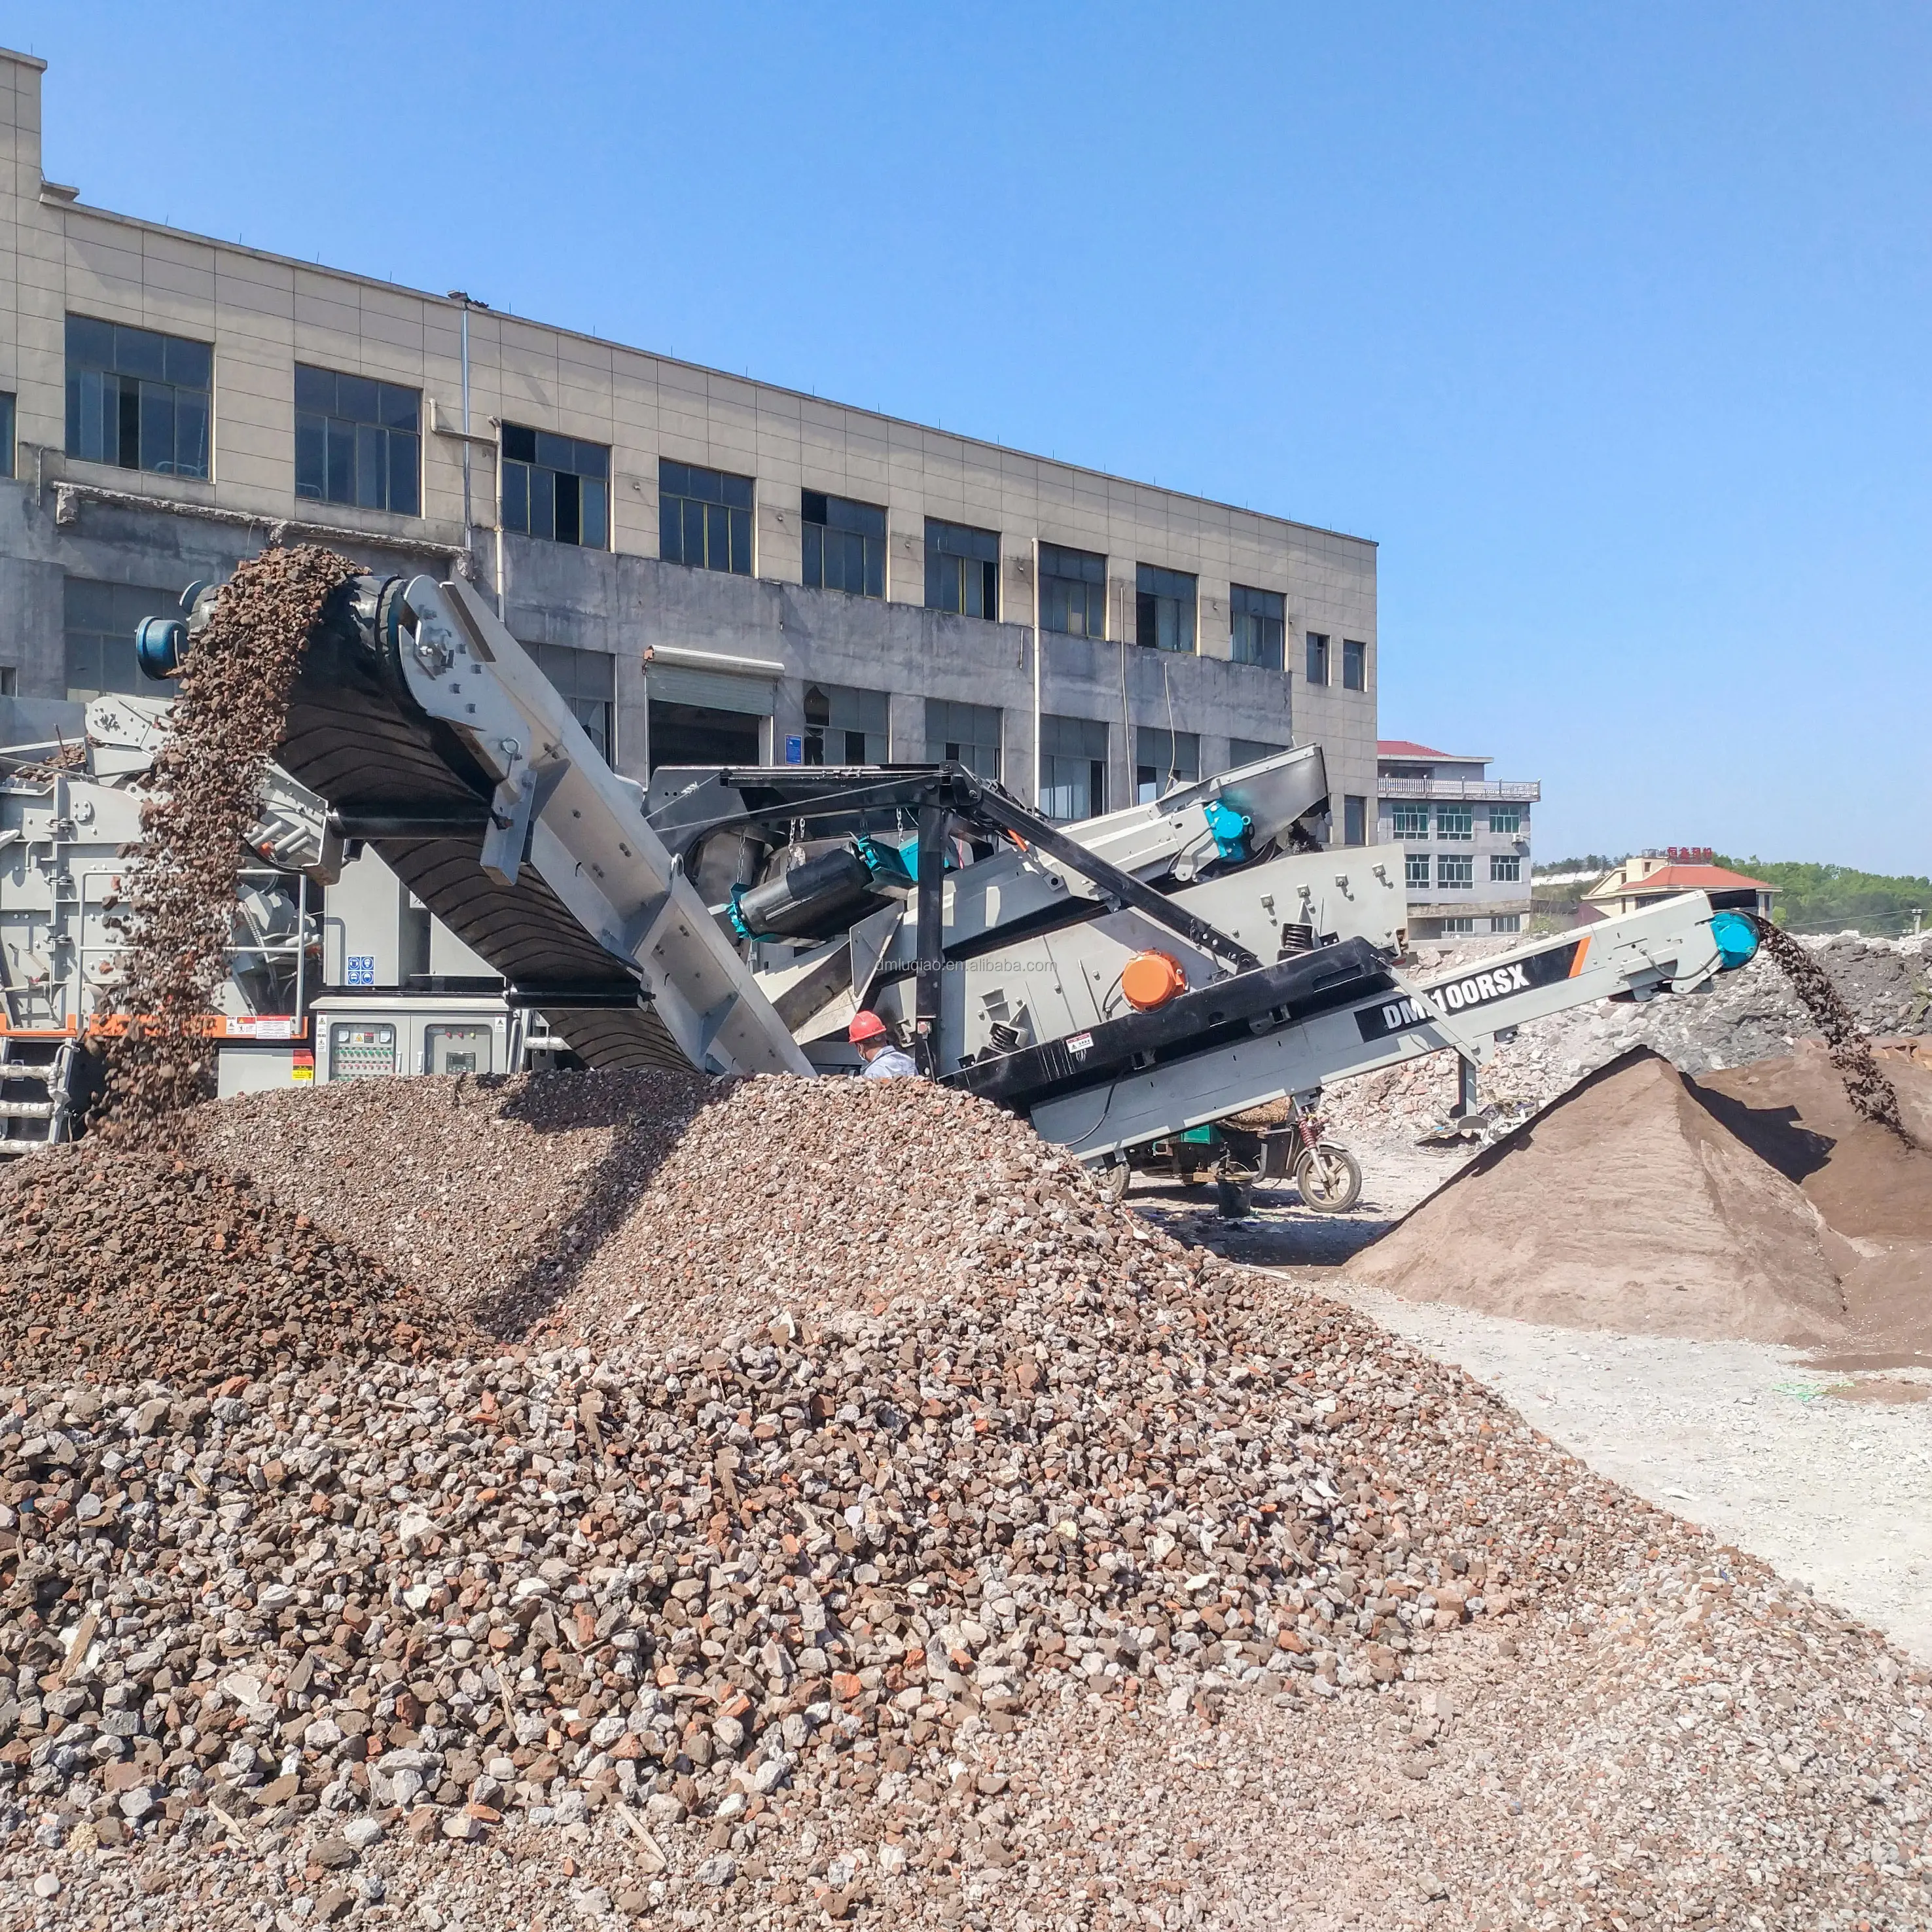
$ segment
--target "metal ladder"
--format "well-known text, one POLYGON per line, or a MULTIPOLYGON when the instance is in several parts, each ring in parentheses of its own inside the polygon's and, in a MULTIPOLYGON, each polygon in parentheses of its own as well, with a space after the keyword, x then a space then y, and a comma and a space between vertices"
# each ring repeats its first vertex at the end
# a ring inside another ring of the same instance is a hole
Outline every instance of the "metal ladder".
POLYGON ((71 1138, 72 1078, 77 1044, 72 1036, 34 1039, 0 1034, 0 1157, 27 1154, 71 1138))

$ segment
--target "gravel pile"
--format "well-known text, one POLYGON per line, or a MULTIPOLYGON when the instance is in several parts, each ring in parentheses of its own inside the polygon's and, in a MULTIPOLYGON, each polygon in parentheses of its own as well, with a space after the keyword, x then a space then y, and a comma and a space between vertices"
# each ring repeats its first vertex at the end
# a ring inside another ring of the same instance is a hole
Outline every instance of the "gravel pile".
POLYGON ((1424 1874, 1465 1916, 1520 1895, 1526 1924, 1746 1923, 1851 1925, 1852 1907, 1916 1912, 1921 1687, 1879 1642, 1581 1469, 1474 1384, 1334 1305, 1177 1246, 1100 1200, 1079 1169, 989 1108, 910 1082, 836 1087, 760 1081, 706 1108, 647 1184, 663 1223, 635 1252, 684 1270, 653 1304, 721 1276, 734 1309, 773 1288, 759 1320, 656 1347, 643 1319, 606 1345, 271 1369, 223 1380, 16 1381, 0 1404, 0 1902, 19 1922, 210 1924, 617 1922, 666 1906, 685 1924, 820 1924, 857 1911, 942 1924, 1240 1923, 1290 1887, 1424 1924, 1424 1874), (817 1317, 797 1306, 831 1287, 830 1232, 904 1222, 902 1255, 850 1253, 868 1294, 922 1276, 925 1292, 817 1317))
MULTIPOLYGON (((520 1335, 586 1277, 602 1286, 603 1249, 704 1104, 728 1093, 728 1084, 688 1073, 652 1071, 340 1082, 313 1090, 263 1092, 192 1109, 179 1118, 177 1137, 196 1160, 219 1168, 244 1162, 264 1193, 335 1231, 406 1279, 434 1286, 446 1304, 503 1336, 520 1335)), ((663 1312, 674 1321, 686 1312, 677 1298, 668 1297, 663 1312)), ((716 1184, 728 1194, 742 1184, 721 1174, 716 1184)))
POLYGON ((9 1165, 0 1185, 0 1379, 57 1379, 86 1387, 159 1378, 184 1386, 298 1366, 449 1352, 468 1336, 436 1300, 404 1284, 307 1217, 268 1200, 243 1171, 214 1172, 182 1160, 90 1138, 9 1165))
POLYGON ((135 1132, 213 1090, 212 1046, 194 1024, 216 1010, 216 992, 227 977, 238 872, 248 857, 244 838, 256 818, 263 769, 280 736, 301 648, 330 592, 360 567, 326 550, 301 547, 268 550, 238 566, 176 686, 168 740, 154 761, 151 797, 142 809, 143 836, 129 870, 124 918, 130 944, 116 1007, 129 1023, 108 1055, 101 1123, 135 1132))
POLYGON ((704 1339, 785 1305, 806 1310, 878 1306, 906 1292, 941 1296, 952 1282, 1007 1270, 1028 1240, 1052 1232, 1025 1196, 1039 1144, 1006 1116, 974 1099, 923 1082, 814 1082, 783 1076, 742 1084, 670 1074, 543 1073, 503 1078, 339 1083, 314 1091, 264 1094, 194 1111, 182 1130, 200 1160, 247 1162, 259 1185, 416 1281, 435 1283, 494 1334, 584 1340, 704 1339), (961 1208, 1006 1189, 1012 1197, 962 1239, 961 1208))

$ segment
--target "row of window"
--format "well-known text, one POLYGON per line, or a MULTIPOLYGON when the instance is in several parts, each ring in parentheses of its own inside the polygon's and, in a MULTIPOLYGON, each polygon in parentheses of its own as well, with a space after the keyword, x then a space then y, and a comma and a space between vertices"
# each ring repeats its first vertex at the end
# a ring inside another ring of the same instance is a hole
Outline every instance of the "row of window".
MULTIPOLYGON (((67 454, 86 460, 199 480, 208 478, 213 352, 206 343, 70 314, 66 320, 67 454)), ((404 386, 298 364, 295 370, 296 493, 298 498, 412 516, 422 514, 422 394, 404 386)), ((499 512, 503 529, 548 542, 605 549, 611 536, 608 447, 507 422, 500 426, 499 512)), ((754 569, 753 478, 664 458, 659 464, 660 555, 670 562, 748 577, 754 569)), ((801 493, 802 580, 808 586, 883 599, 886 590, 885 508, 808 490, 801 493)), ((925 601, 928 608, 996 622, 1000 616, 999 532, 926 518, 925 601)), ((1049 632, 1100 638, 1107 635, 1107 557, 1042 542, 1040 549, 1039 622, 1049 632)), ((1192 653, 1198 643, 1198 577, 1144 562, 1136 568, 1132 637, 1144 648, 1192 653)), ((1230 598, 1230 647, 1234 662, 1285 669, 1286 597, 1281 592, 1235 584, 1230 598)), ((1324 687, 1332 681, 1330 638, 1310 632, 1305 638, 1307 682, 1324 687)), ((1366 644, 1342 640, 1342 687, 1366 691, 1366 644)))
MULTIPOLYGON (((1434 884, 1438 890, 1474 890, 1474 855, 1438 854, 1436 858, 1434 884)), ((1430 859, 1427 854, 1405 854, 1405 884, 1411 890, 1427 890, 1431 885, 1430 859)), ((1520 883, 1522 860, 1519 855, 1492 854, 1490 858, 1490 883, 1520 883)))
MULTIPOLYGON (((146 685, 134 659, 134 634, 144 617, 172 614, 178 601, 168 592, 69 578, 64 588, 67 695, 72 700, 138 691, 146 685)), ((817 683, 807 688, 798 754, 806 765, 880 764, 890 757, 887 693, 817 683)), ((1066 820, 1090 816, 1106 809, 1109 728, 1105 722, 1052 716, 1042 718, 1043 772, 1048 815, 1066 820)), ((610 653, 534 642, 525 646, 607 761, 613 757, 615 661, 610 653)), ((928 698, 926 704, 926 758, 960 763, 984 779, 1002 778, 1003 714, 1000 708, 928 698)), ((1134 797, 1143 802, 1202 776, 1200 737, 1194 733, 1139 727, 1134 734, 1134 797)), ((1253 763, 1286 748, 1280 744, 1237 739, 1230 744, 1230 767, 1253 763)), ((1365 842, 1366 801, 1350 797, 1345 807, 1349 843, 1365 842)))
MULTIPOLYGON (((1430 832, 1430 807, 1425 804, 1397 803, 1390 807, 1394 838, 1427 840, 1430 832)), ((1474 838, 1475 827, 1473 807, 1444 805, 1435 807, 1436 836, 1442 840, 1469 840, 1474 838)), ((1520 806, 1492 806, 1487 809, 1488 828, 1493 835, 1519 836, 1523 830, 1524 814, 1520 806)))
MULTIPOLYGON (((1447 916, 1435 921, 1423 922, 1430 929, 1418 932, 1418 938, 1450 938, 1474 935, 1478 927, 1474 916, 1447 916)), ((1522 914, 1492 915, 1487 921, 1487 930, 1492 934, 1519 934, 1522 928, 1522 914)))

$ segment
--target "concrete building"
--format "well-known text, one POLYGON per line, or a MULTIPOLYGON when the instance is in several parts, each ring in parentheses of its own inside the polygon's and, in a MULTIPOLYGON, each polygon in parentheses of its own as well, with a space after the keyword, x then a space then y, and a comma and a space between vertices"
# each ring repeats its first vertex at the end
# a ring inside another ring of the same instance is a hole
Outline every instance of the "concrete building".
POLYGON ((1712 848, 1672 848, 1663 851, 1652 850, 1628 858, 1582 895, 1579 909, 1581 920, 1588 922, 1622 915, 1686 892, 1700 891, 1708 895, 1714 908, 1744 910, 1768 920, 1777 886, 1714 865, 1712 848))
POLYGON ((1328 755, 1334 839, 1365 842, 1374 794, 1376 551, 1370 542, 1010 450, 433 295, 112 214, 41 174, 40 60, 0 54, 0 691, 55 699, 135 686, 134 626, 277 536, 328 541, 379 569, 469 572, 483 584, 622 772, 640 777, 662 762, 959 759, 1063 818, 1084 815, 1293 742, 1321 742, 1328 755))
POLYGON ((1540 800, 1539 781, 1490 781, 1488 756, 1448 754, 1399 739, 1378 742, 1378 842, 1404 844, 1412 938, 1519 933, 1532 908, 1531 806, 1540 800))

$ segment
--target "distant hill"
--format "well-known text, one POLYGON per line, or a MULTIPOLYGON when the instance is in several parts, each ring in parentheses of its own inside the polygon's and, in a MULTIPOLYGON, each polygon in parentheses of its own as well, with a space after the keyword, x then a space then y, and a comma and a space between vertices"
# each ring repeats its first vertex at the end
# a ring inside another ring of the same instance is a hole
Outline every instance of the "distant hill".
POLYGON ((1833 932, 1852 927, 1871 934, 1898 934, 1913 930, 1915 909, 1921 929, 1932 929, 1932 880, 1923 876, 1875 874, 1840 866, 1796 862, 1773 862, 1718 855, 1715 864, 1758 878, 1780 888, 1773 913, 1778 923, 1797 932, 1833 932))

